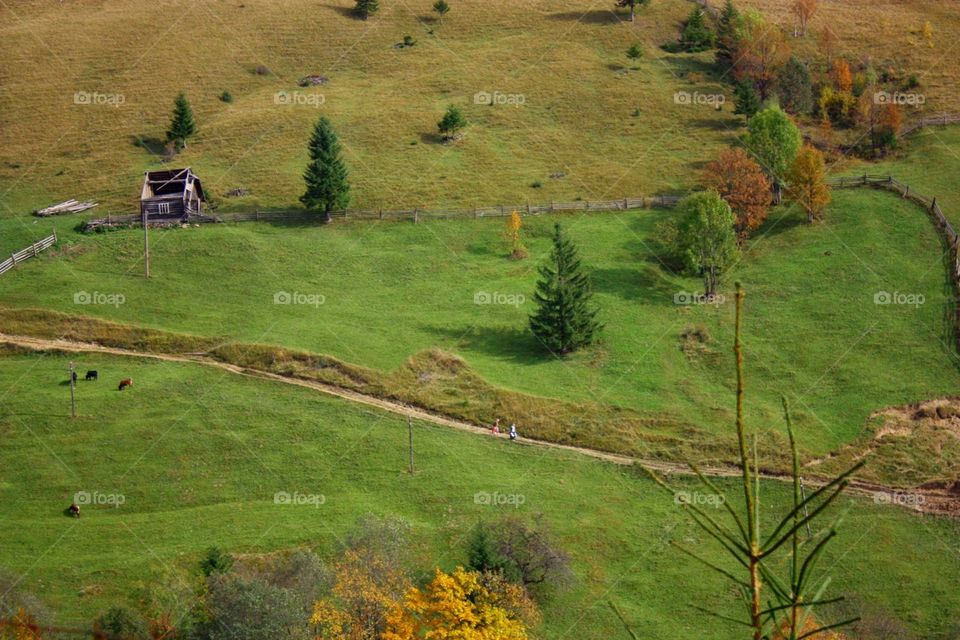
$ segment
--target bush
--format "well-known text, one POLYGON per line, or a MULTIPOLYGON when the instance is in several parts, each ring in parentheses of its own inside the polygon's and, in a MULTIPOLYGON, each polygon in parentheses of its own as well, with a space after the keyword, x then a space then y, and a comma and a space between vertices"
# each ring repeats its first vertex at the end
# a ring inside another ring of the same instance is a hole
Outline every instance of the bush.
POLYGON ((853 123, 854 109, 856 101, 852 93, 836 91, 828 86, 824 86, 821 91, 817 109, 818 113, 823 121, 838 127, 850 127, 853 123))
POLYGON ((471 568, 479 572, 498 572, 506 579, 525 588, 536 597, 544 599, 568 588, 572 582, 569 554, 557 547, 545 525, 538 523, 531 526, 515 516, 508 516, 489 524, 479 523, 472 533, 468 543, 468 561, 471 568))
POLYGON ((405 35, 403 38, 403 45, 406 47, 411 47, 415 45, 415 41, 413 37, 409 35, 405 35))
POLYGON ((227 103, 233 103, 233 96, 229 91, 225 91, 220 94, 219 98, 222 102, 227 103))
POLYGON ((254 70, 255 75, 263 76, 270 75, 271 72, 269 68, 263 65, 258 65, 254 70))
POLYGON ((306 637, 307 620, 302 605, 289 590, 272 585, 259 578, 245 579, 235 575, 211 577, 208 598, 210 618, 206 635, 211 640, 280 640, 306 637))
POLYGON ((95 631, 105 635, 109 638, 113 638, 125 640, 150 640, 150 634, 146 622, 136 613, 124 607, 113 607, 97 618, 94 624, 95 631))
POLYGON ((214 546, 207 549, 205 557, 201 560, 200 567, 203 575, 209 577, 216 574, 224 574, 228 572, 233 565, 234 561, 233 557, 226 553, 222 552, 219 548, 214 546))

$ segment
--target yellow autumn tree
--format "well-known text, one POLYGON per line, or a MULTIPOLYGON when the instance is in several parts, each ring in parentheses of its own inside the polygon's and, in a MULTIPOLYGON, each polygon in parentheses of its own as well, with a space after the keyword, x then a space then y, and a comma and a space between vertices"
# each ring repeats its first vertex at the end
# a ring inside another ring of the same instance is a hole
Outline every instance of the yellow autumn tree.
POLYGON ((924 40, 930 47, 934 46, 933 38, 934 30, 932 25, 930 21, 926 21, 921 29, 921 34, 924 40))
POLYGON ((820 151, 809 145, 805 145, 798 154, 788 174, 790 192, 794 199, 807 213, 808 221, 812 222, 822 217, 823 210, 831 199, 830 189, 826 182, 826 170, 824 156, 820 151))
POLYGON ((27 612, 24 608, 20 607, 12 617, 8 618, 0 618, 0 640, 42 640, 41 627, 34 616, 27 612))
POLYGON ((511 245, 511 257, 515 259, 524 259, 527 255, 527 251, 522 241, 521 232, 523 225, 522 217, 515 209, 510 215, 506 224, 506 236, 511 245))
POLYGON ((403 571, 382 555, 361 550, 348 550, 335 567, 335 583, 330 596, 315 603, 310 622, 313 626, 316 640, 377 640, 386 627, 389 615, 401 602, 404 595, 410 588, 411 584, 403 571))
POLYGON ((527 640, 527 626, 511 608, 507 597, 486 587, 481 574, 458 567, 449 575, 438 569, 433 580, 422 589, 411 588, 402 602, 388 614, 387 627, 381 638, 387 640, 527 640))

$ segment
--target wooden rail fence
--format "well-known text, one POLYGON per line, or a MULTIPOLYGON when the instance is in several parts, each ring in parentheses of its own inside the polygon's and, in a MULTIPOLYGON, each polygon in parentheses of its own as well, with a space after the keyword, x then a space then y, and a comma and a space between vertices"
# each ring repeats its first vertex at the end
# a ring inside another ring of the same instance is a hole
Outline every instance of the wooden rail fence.
POLYGON ((53 234, 21 250, 14 253, 8 258, 0 263, 0 275, 12 269, 18 264, 32 257, 37 257, 40 252, 54 245, 57 241, 56 231, 53 234))
MULTIPOLYGON (((501 205, 463 209, 449 208, 426 209, 420 208, 397 210, 374 209, 337 211, 330 214, 334 218, 358 220, 406 220, 416 222, 442 219, 498 217, 509 216, 514 210, 523 215, 533 215, 570 211, 601 211, 643 209, 657 207, 673 207, 682 196, 661 195, 648 197, 630 197, 613 200, 560 202, 544 204, 501 205)), ((322 214, 301 209, 243 212, 190 217, 187 221, 192 223, 257 221, 299 223, 315 223, 324 219, 322 214)), ((112 216, 91 220, 86 223, 85 230, 94 231, 102 227, 127 226, 141 226, 141 215, 134 215, 112 216)))
POLYGON ((866 174, 862 176, 850 178, 844 177, 829 180, 831 187, 838 188, 873 187, 892 191, 922 207, 928 212, 949 250, 950 278, 954 289, 955 297, 953 324, 957 348, 960 349, 960 246, 957 233, 952 224, 947 220, 935 198, 921 194, 907 185, 896 180, 891 176, 875 176, 866 174))

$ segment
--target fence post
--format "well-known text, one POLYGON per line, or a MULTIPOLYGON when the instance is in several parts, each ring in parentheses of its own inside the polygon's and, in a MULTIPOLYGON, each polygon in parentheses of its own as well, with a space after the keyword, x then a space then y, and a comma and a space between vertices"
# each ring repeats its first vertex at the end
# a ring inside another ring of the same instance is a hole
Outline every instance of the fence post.
POLYGON ((549 209, 551 213, 554 211, 554 205, 552 201, 549 204, 549 209))
POLYGON ((414 216, 414 218, 413 220, 415 224, 418 223, 418 210, 416 207, 413 212, 414 216))
POLYGON ((624 210, 630 209, 629 208, 628 199, 626 196, 624 199, 624 210))
POLYGON ((531 209, 529 202, 526 205, 527 214, 529 217, 531 209))
POLYGON ((383 212, 382 207, 378 209, 378 217, 381 221, 383 218, 383 212))

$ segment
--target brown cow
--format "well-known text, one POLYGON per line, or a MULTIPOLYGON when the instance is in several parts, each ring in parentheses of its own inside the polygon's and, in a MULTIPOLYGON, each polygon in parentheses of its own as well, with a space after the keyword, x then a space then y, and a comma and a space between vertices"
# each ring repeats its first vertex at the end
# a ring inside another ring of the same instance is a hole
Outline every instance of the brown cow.
POLYGON ((119 391, 123 391, 125 388, 133 385, 133 382, 131 378, 127 378, 120 381, 118 389, 119 391))
POLYGON ((80 516, 80 506, 75 503, 71 503, 68 509, 69 514, 74 517, 79 518, 80 516))

